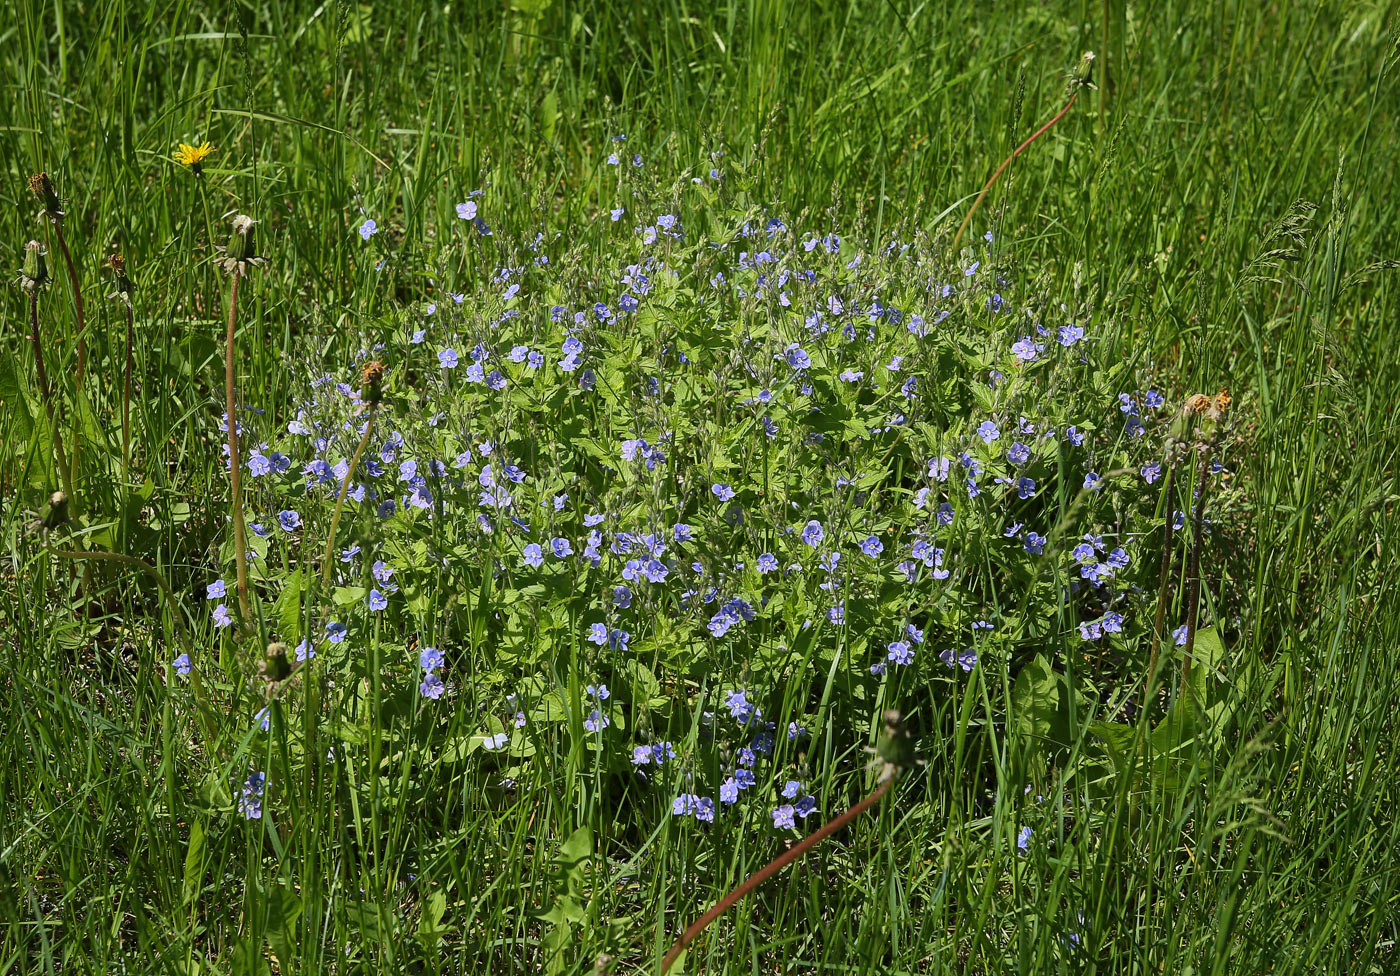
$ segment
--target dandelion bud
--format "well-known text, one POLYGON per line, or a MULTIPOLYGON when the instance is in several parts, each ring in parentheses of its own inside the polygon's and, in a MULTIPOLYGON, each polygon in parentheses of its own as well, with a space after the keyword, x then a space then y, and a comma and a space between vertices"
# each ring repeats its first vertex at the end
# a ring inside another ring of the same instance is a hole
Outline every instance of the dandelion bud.
POLYGON ((287 657, 287 648, 285 644, 280 642, 274 642, 269 644, 266 650, 266 657, 262 664, 262 675, 265 681, 272 684, 284 681, 292 674, 292 667, 287 657))
POLYGON ((31 292, 48 283, 50 279, 45 258, 45 248, 37 241, 31 240, 25 244, 24 260, 20 276, 21 287, 26 291, 31 292))
POLYGON ((246 215, 241 214, 234 217, 232 223, 232 233, 227 250, 229 257, 243 262, 257 257, 256 245, 253 229, 256 222, 246 215))
POLYGON ((902 715, 898 710, 890 709, 884 714, 884 730, 877 743, 876 753, 889 767, 908 767, 914 764, 913 744, 909 733, 903 722, 902 715))
POLYGON ((51 494, 47 503, 41 508, 39 522, 45 529, 54 529, 66 522, 69 518, 68 505, 68 497, 63 491, 56 491, 51 494))
POLYGON ((382 362, 375 360, 368 363, 363 367, 361 383, 361 400, 367 404, 377 404, 381 402, 383 397, 382 382, 386 369, 382 362))
POLYGON ((259 255, 254 232, 255 220, 247 215, 239 214, 233 218, 231 235, 228 246, 221 248, 222 255, 217 262, 227 273, 245 275, 249 265, 260 265, 265 263, 265 258, 259 255))
POLYGON ((64 216, 59 199, 50 178, 46 172, 41 172, 29 178, 29 188, 41 202, 44 213, 52 219, 56 220, 64 216))
POLYGON ((1077 86, 1092 86, 1092 70, 1095 57, 1093 51, 1088 51, 1082 56, 1073 73, 1073 83, 1077 86))

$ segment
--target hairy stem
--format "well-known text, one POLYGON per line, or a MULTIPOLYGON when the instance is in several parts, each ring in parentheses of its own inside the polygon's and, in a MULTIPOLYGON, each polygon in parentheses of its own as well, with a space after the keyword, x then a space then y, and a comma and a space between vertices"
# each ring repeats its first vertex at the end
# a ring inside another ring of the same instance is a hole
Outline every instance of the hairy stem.
MULTIPOLYGON (((86 368, 85 308, 78 276, 62 228, 61 220, 53 218, 52 223, 59 249, 63 257, 73 290, 76 325, 77 344, 76 391, 81 394, 86 368)), ((79 409, 75 409, 73 419, 73 436, 69 464, 69 483, 78 481, 80 439, 78 435, 79 409)), ((77 501, 70 492, 70 503, 76 512, 77 501)))
POLYGON ((74 505, 73 478, 64 449, 60 429, 53 403, 53 397, 45 366, 38 314, 38 288, 30 291, 30 334, 40 391, 50 424, 54 453, 59 479, 68 498, 70 507, 74 505))
POLYGON ((972 218, 990 190, 1002 173, 1012 161, 1066 115, 1075 102, 1080 89, 1076 87, 1064 108, 1013 151, 999 166, 987 182, 975 200, 961 224, 954 238, 951 251, 955 254, 972 218))
POLYGON ((845 826, 878 802, 888 791, 897 776, 897 767, 889 766, 886 770, 881 782, 870 795, 783 853, 731 891, 728 895, 688 927, 663 958, 659 971, 664 976, 679 955, 709 924, 722 915, 753 890, 806 853, 823 839, 845 826))
POLYGON ((233 521, 238 599, 242 623, 246 624, 251 618, 249 606, 247 578, 246 531, 242 507, 240 461, 237 436, 235 380, 235 337, 237 301, 240 275, 236 270, 231 276, 226 342, 226 367, 225 374, 226 416, 230 461, 232 517, 233 521))
POLYGON ((130 442, 130 411, 133 365, 134 327, 132 308, 125 306, 127 330, 124 372, 122 412, 122 434, 124 481, 130 482, 131 455, 130 442))

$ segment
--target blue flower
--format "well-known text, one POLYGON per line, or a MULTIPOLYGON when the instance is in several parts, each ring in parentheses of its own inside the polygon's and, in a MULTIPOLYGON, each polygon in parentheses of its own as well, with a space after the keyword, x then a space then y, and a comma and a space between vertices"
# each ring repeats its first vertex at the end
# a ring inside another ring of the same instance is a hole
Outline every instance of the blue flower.
POLYGON ((301 517, 295 510, 285 510, 280 512, 277 517, 279 524, 284 531, 289 532, 293 532, 301 526, 301 517))
POLYGON ((186 676, 191 672, 191 662, 188 653, 182 653, 171 662, 179 675, 186 676))
POLYGON ((438 357, 440 366, 445 369, 453 369, 457 367, 459 362, 459 357, 455 350, 449 349, 439 350, 438 357))
POLYGON ((810 520, 804 527, 801 533, 801 538, 803 542, 809 546, 814 548, 820 544, 824 538, 824 529, 820 522, 815 520, 810 520))
POLYGON ((378 589, 371 589, 368 600, 369 609, 375 612, 382 611, 388 607, 388 597, 378 589))
POLYGON ((793 805, 789 804, 784 804, 771 811, 774 827, 780 829, 793 829, 795 826, 795 809, 793 805))
POLYGON ((260 772, 254 772, 249 774, 243 785, 239 799, 238 806, 239 812, 247 819, 260 819, 262 815, 262 799, 264 792, 266 775, 260 772))
POLYGON ((785 798, 790 799, 795 799, 801 791, 802 787, 800 782, 791 780, 787 780, 780 794, 785 798))
POLYGON ((377 223, 372 219, 368 219, 357 229, 363 240, 368 241, 378 230, 377 223))
POLYGON ((904 666, 912 664, 913 656, 910 643, 900 640, 896 640, 888 644, 888 661, 904 666))
POLYGON ((1029 826, 1023 826, 1018 833, 1017 840, 1017 849, 1023 852, 1027 850, 1030 841, 1033 835, 1033 829, 1029 826))
POLYGON ((419 685, 420 696, 434 700, 439 699, 445 690, 445 685, 440 676, 435 671, 428 671, 419 685))
POLYGON ((1026 463, 1030 458, 1030 448, 1022 442, 1016 441, 1012 445, 1007 454, 1008 461, 1012 464, 1017 465, 1026 463))
POLYGON ((735 497, 736 493, 732 486, 726 483, 716 483, 711 486, 711 492, 722 502, 727 502, 735 497))
POLYGON ((420 666, 426 671, 431 672, 442 666, 444 661, 444 657, 441 651, 436 648, 430 647, 425 647, 420 650, 419 659, 420 666))
POLYGON ((334 644, 339 644, 345 641, 347 632, 347 628, 345 624, 335 621, 331 621, 326 624, 325 628, 328 642, 334 644))
POLYGON ((989 444, 998 439, 1000 435, 1000 431, 997 425, 993 422, 989 420, 981 423, 976 432, 985 442, 989 444))
POLYGON ((550 541, 551 550, 554 556, 558 558, 565 558, 573 553, 572 545, 568 539, 560 537, 556 537, 550 541))
POLYGON ((599 732, 611 725, 611 721, 607 716, 602 714, 595 708, 584 721, 583 726, 588 732, 599 732))
POLYGON ((217 599, 222 599, 226 594, 226 586, 223 580, 217 580, 207 586, 206 593, 206 599, 212 600, 217 599))
POLYGON ((778 571, 779 567, 778 561, 774 555, 770 553, 763 553, 756 559, 756 568, 760 574, 765 574, 778 571))
POLYGON ((1189 631, 1189 625, 1183 624, 1173 630, 1172 635, 1177 646, 1184 646, 1187 642, 1189 631))
POLYGON ((459 219, 468 220, 473 220, 477 217, 478 211, 477 204, 473 201, 467 201, 456 205, 456 214, 459 219))
POLYGON ((884 550, 884 545, 876 536, 871 535, 860 543, 860 549, 862 553, 868 557, 873 558, 878 557, 884 550))
POLYGON ((226 606, 221 603, 216 606, 212 613, 213 621, 216 628, 226 628, 232 625, 233 621, 226 606))
POLYGON ((1023 543, 1024 548, 1026 552, 1033 555, 1042 554, 1047 538, 1033 531, 1028 533, 1023 543))

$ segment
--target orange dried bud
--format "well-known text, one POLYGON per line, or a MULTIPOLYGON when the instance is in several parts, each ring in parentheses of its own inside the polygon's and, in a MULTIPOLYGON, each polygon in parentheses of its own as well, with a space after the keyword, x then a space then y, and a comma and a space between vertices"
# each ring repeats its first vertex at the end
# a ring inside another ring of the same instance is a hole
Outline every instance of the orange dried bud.
POLYGON ((380 361, 374 360, 365 364, 362 371, 361 388, 361 399, 368 404, 378 404, 382 399, 382 381, 386 371, 386 366, 380 361))
POLYGON ((1184 403, 1182 412, 1184 416, 1192 416, 1203 412, 1210 407, 1212 403, 1212 399, 1209 395, 1203 394, 1192 394, 1184 403))

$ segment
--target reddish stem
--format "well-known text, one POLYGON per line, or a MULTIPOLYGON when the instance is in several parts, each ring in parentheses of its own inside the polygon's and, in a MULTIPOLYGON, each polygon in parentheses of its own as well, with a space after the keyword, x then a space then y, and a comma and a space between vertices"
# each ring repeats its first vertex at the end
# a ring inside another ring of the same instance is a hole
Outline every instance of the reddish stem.
POLYGON ((977 197, 958 230, 953 242, 952 251, 956 252, 963 236, 974 214, 991 188, 1008 165, 1028 147, 1066 115, 1075 102, 1080 89, 1076 87, 1069 100, 1062 110, 1027 139, 1006 158, 992 175, 977 197))
POLYGON ((823 839, 850 823, 882 798, 895 779, 896 771, 891 767, 877 788, 867 797, 780 855, 733 890, 723 899, 688 927, 664 957, 659 972, 664 975, 680 954, 709 924, 722 915, 753 890, 780 871, 790 863, 801 857, 823 839))

